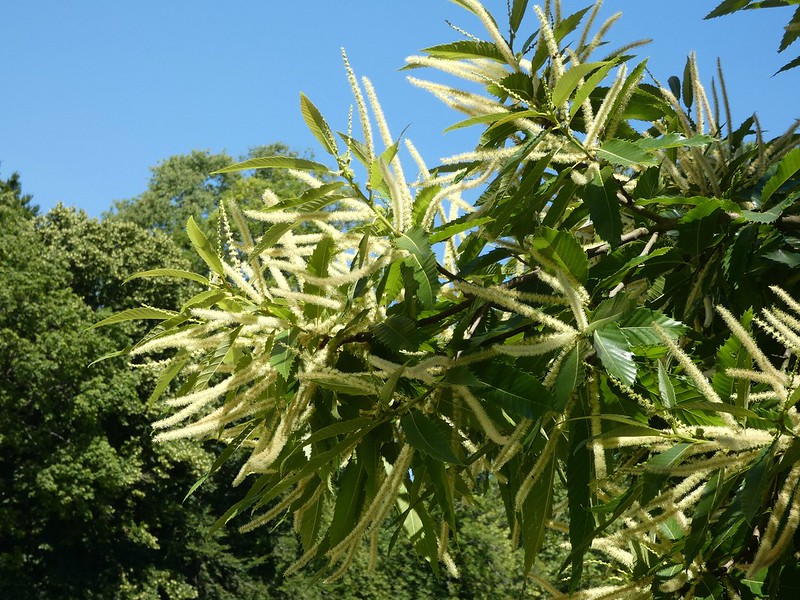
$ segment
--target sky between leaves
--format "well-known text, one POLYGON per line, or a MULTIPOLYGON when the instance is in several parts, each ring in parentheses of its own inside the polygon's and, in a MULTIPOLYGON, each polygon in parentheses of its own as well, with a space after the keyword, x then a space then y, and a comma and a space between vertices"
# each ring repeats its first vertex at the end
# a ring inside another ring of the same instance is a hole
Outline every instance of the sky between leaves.
MULTIPOLYGON (((5 2, 0 47, 3 87, 0 97, 0 178, 19 170, 24 188, 45 211, 59 202, 77 206, 98 217, 116 199, 133 197, 146 189, 151 166, 171 155, 202 149, 240 156, 253 146, 281 141, 298 150, 312 149, 320 160, 325 158, 299 115, 299 92, 305 92, 336 130, 345 131, 351 98, 339 51, 344 46, 355 71, 372 79, 395 136, 405 128, 431 167, 444 156, 472 148, 479 132, 476 128, 442 134, 459 117, 405 80, 404 58, 428 46, 460 39, 444 20, 484 37, 479 20, 448 0, 362 0, 275 2, 252 0, 141 0, 124 3, 86 0, 5 2)), ((752 11, 706 22, 702 18, 719 3, 715 0, 606 0, 601 15, 624 12, 609 36, 613 48, 644 37, 655 41, 637 54, 650 57, 650 71, 664 83, 670 75, 682 75, 687 53, 697 50, 703 83, 710 84, 718 55, 722 60, 736 125, 756 110, 769 136, 780 134, 799 115, 800 69, 771 77, 788 59, 775 51, 788 15, 784 9, 752 11)), ((505 0, 484 0, 504 28, 505 0)), ((565 14, 590 5, 592 0, 563 0, 565 14)), ((537 27, 532 2, 521 30, 528 33, 537 27)), ((413 75, 436 79, 439 74, 419 72, 413 75)))

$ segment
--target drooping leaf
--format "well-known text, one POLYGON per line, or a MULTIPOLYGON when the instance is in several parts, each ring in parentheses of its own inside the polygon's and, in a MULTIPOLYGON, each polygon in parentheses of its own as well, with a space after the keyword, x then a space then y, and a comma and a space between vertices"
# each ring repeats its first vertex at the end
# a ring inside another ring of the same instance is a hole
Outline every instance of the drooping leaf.
POLYGON ((570 591, 576 590, 580 582, 584 563, 584 556, 590 545, 595 527, 595 519, 592 510, 590 487, 592 477, 591 470, 592 461, 588 443, 591 434, 588 422, 580 417, 585 417, 585 402, 576 402, 571 416, 574 420, 571 422, 569 440, 570 444, 566 467, 569 521, 569 537, 572 550, 569 558, 571 562, 570 591))
POLYGON ((462 464, 451 448, 452 432, 444 422, 430 418, 418 410, 414 409, 401 418, 401 425, 405 434, 407 442, 416 449, 423 452, 433 458, 440 461, 453 464, 462 464))
POLYGON ((364 496, 363 491, 366 474, 362 464, 358 461, 351 461, 347 466, 338 483, 336 504, 329 531, 330 543, 334 545, 341 541, 352 529, 362 508, 364 496))
POLYGON ((562 362, 553 387, 553 392, 555 399, 555 409, 559 411, 563 410, 566 406, 573 393, 584 380, 585 376, 585 371, 582 360, 581 344, 576 344, 566 357, 562 362))

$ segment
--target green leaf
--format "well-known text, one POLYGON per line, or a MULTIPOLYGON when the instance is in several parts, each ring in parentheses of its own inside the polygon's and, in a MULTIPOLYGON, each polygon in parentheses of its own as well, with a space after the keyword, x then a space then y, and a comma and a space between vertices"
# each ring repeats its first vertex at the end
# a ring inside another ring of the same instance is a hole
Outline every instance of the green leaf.
POLYGON ((403 416, 400 422, 408 443, 413 447, 439 461, 454 464, 462 464, 451 448, 452 431, 444 422, 432 419, 415 409, 403 416))
POLYGON ((613 172, 610 168, 606 168, 595 176, 594 180, 586 187, 585 201, 589 208, 591 218, 596 231, 600 238, 609 243, 612 250, 619 246, 623 229, 620 211, 620 204, 617 196, 618 188, 613 172))
POLYGON ((641 138, 634 143, 641 148, 650 151, 682 147, 691 147, 707 145, 713 142, 713 137, 708 135, 697 135, 687 138, 678 133, 673 132, 658 138, 641 138))
POLYGON ((593 335, 594 347, 603 365, 609 374, 618 379, 630 387, 636 381, 637 370, 628 341, 624 334, 616 324, 612 323, 594 331, 593 335))
POLYGON ((403 314, 397 314, 389 317, 385 320, 372 326, 371 330, 382 344, 391 350, 397 352, 402 350, 413 351, 418 350, 421 339, 420 333, 416 321, 403 314))
POLYGON ((547 530, 547 525, 552 516, 552 509, 554 497, 554 484, 558 451, 556 447, 544 471, 534 484, 527 496, 522 508, 522 526, 520 530, 525 557, 525 572, 529 573, 533 566, 536 557, 542 548, 547 530))
POLYGON ((580 581, 584 562, 583 558, 591 543, 595 526, 595 519, 592 511, 590 487, 592 478, 591 468, 592 458, 587 442, 591 435, 588 421, 580 417, 586 416, 585 409, 588 404, 588 399, 583 397, 582 402, 576 402, 570 416, 573 420, 570 426, 569 437, 570 446, 566 466, 569 522, 569 537, 572 550, 570 554, 571 565, 570 590, 575 592, 580 581))
POLYGON ((569 116, 571 121, 581 108, 583 103, 600 84, 617 62, 616 60, 601 63, 603 65, 586 80, 578 89, 574 96, 569 116))
POLYGON ((784 210, 795 203, 798 195, 794 194, 781 202, 762 212, 758 212, 746 210, 742 211, 742 215, 746 221, 751 222, 768 224, 776 221, 781 217, 784 210))
POLYGON ((415 225, 395 240, 397 247, 407 251, 410 255, 407 260, 414 270, 414 278, 419 285, 418 292, 419 299, 424 309, 429 309, 433 307, 440 284, 438 278, 436 267, 436 259, 431 248, 430 242, 423 228, 415 225))
POLYGON ((705 16, 705 19, 710 19, 733 13, 745 7, 752 0, 725 0, 713 10, 705 16))
POLYGON ((187 279, 200 283, 204 285, 209 285, 209 282, 207 278, 195 273, 178 269, 160 268, 145 271, 137 272, 125 280, 124 284, 136 278, 161 277, 169 277, 187 279))
POLYGON ((593 63, 585 63, 569 68, 558 80, 553 90, 552 97, 553 105, 557 108, 563 105, 570 97, 580 83, 581 80, 594 71, 608 64, 607 62, 595 62, 593 63))
POLYGON ((127 309, 114 314, 102 320, 88 328, 90 330, 104 326, 134 320, 164 320, 176 316, 178 313, 171 311, 148 307, 127 309))
POLYGON ((494 220, 492 217, 487 217, 469 218, 473 215, 466 215, 466 216, 445 224, 431 231, 429 240, 431 244, 435 244, 453 237, 457 234, 467 231, 494 220))
POLYGON ((272 247, 279 241, 281 237, 293 228, 297 223, 293 222, 291 223, 278 223, 271 226, 259 240, 249 255, 252 257, 256 257, 267 249, 272 247))
POLYGON ((316 372, 314 373, 307 373, 302 377, 306 380, 315 383, 324 388, 341 394, 359 396, 378 394, 378 380, 372 375, 365 373, 346 373, 346 379, 335 373, 328 373, 316 372))
POLYGON ((348 535, 355 524, 362 507, 364 499, 364 485, 367 475, 360 461, 350 461, 338 483, 336 504, 329 530, 330 545, 335 545, 348 535))
POLYGON ((721 225, 719 221, 719 216, 722 211, 720 203, 711 199, 707 202, 700 204, 686 213, 679 223, 677 228, 679 232, 679 244, 686 253, 692 256, 698 256, 706 249, 714 245, 719 241, 721 232, 721 225))
POLYGON ((190 216, 187 222, 186 229, 189 238, 198 254, 203 260, 210 267, 212 271, 224 278, 224 271, 221 260, 214 248, 211 245, 192 217, 190 216))
POLYGON ((228 166, 213 172, 212 174, 218 174, 230 172, 235 172, 247 170, 272 168, 277 169, 293 169, 307 171, 317 171, 321 173, 330 173, 329 169, 325 165, 305 159, 283 156, 270 156, 266 157, 254 158, 228 166))
POLYGON ((684 70, 682 86, 682 98, 686 107, 689 108, 693 105, 693 94, 694 90, 693 79, 691 73, 691 62, 689 58, 687 59, 684 70))
POLYGON ((293 209, 299 213, 316 212, 342 198, 338 195, 331 195, 331 192, 335 191, 344 186, 344 181, 335 181, 330 183, 326 183, 318 187, 310 188, 303 192, 299 198, 290 199, 279 203, 269 210, 278 210, 293 209))
POLYGON ((688 330, 687 326, 657 311, 642 307, 637 309, 626 319, 620 325, 620 329, 625 336, 631 346, 663 346, 663 341, 653 327, 653 323, 659 325, 672 339, 677 340, 688 330))
POLYGON ((166 390, 177 375, 181 371, 188 361, 190 357, 187 353, 175 357, 170 363, 169 366, 162 371, 154 388, 147 401, 147 405, 152 405, 166 390))
POLYGON ((326 150, 334 157, 338 156, 338 149, 332 131, 319 111, 309 99, 305 95, 300 93, 301 113, 309 129, 326 150))
POLYGON ((481 58, 488 58, 499 62, 506 63, 505 59, 500 51, 495 44, 489 42, 474 40, 461 40, 461 41, 433 46, 422 50, 433 57, 448 59, 481 58))
POLYGON ((659 392, 664 406, 668 409, 676 408, 677 402, 674 388, 669 378, 669 375, 661 361, 658 361, 658 376, 659 392))
POLYGON ((225 359, 233 345, 243 326, 239 326, 223 339, 214 351, 208 357, 208 361, 203 364, 203 368, 198 377, 193 387, 193 391, 198 391, 204 389, 207 385, 211 378, 217 371, 225 359))
POLYGON ((603 143, 597 151, 597 157, 611 163, 623 166, 648 166, 658 164, 658 160, 653 156, 638 145, 636 143, 621 139, 612 139, 603 143))
POLYGON ((683 460, 689 456, 689 452, 695 445, 689 442, 683 442, 675 445, 670 449, 652 457, 648 461, 645 466, 645 470, 654 473, 667 473, 674 467, 680 464, 683 460))
POLYGON ((514 0, 511 9, 509 23, 512 32, 516 33, 518 30, 525 13, 528 4, 528 0, 514 0))
POLYGON ((219 470, 222 466, 241 446, 255 429, 261 421, 256 419, 247 424, 243 430, 237 435, 215 459, 208 471, 204 474, 194 483, 185 496, 183 500, 184 503, 212 474, 219 470))
POLYGON ((491 405, 499 407, 511 415, 531 419, 536 419, 555 409, 554 401, 551 393, 535 376, 508 365, 498 362, 493 362, 472 367, 473 371, 483 385, 472 390, 475 395, 483 399, 491 405))
POLYGON ((532 242, 532 246, 538 250, 547 258, 554 262, 568 274, 575 278, 579 283, 586 283, 588 276, 588 257, 580 244, 569 232, 541 226, 537 231, 538 235, 532 242))
POLYGON ((553 386, 553 393, 556 401, 555 410, 562 411, 566 406, 573 393, 585 379, 585 371, 582 360, 582 355, 580 344, 576 344, 575 346, 562 362, 555 382, 553 386))
POLYGON ((295 326, 281 331, 276 335, 272 346, 270 358, 270 365, 286 380, 288 380, 295 359, 298 353, 295 347, 299 331, 295 326))
POLYGON ((782 185, 796 174, 800 168, 800 148, 795 148, 784 156, 778 165, 776 173, 768 180, 763 189, 761 197, 762 205, 766 204, 769 199, 782 185))

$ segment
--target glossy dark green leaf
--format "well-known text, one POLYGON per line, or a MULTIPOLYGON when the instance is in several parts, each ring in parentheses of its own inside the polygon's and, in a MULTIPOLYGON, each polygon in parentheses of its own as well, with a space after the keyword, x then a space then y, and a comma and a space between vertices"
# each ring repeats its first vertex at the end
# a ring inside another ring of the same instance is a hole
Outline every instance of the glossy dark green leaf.
POLYGON ((590 214, 596 231, 600 238, 609 243, 610 247, 614 249, 620 244, 622 232, 622 223, 620 211, 620 202, 617 197, 618 185, 614 178, 613 171, 606 169, 597 174, 594 179, 586 188, 585 201, 589 207, 590 214))

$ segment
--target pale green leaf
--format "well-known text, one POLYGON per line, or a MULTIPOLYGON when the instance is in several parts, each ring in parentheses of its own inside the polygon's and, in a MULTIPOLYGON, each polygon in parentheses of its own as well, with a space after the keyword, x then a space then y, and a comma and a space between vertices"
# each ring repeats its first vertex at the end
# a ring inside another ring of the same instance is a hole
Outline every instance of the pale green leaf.
POLYGON ((338 156, 338 149, 332 131, 319 111, 309 99, 305 95, 300 93, 301 113, 309 129, 316 138, 328 152, 334 157, 338 156))
POLYGON ((197 253, 210 268, 214 272, 223 277, 224 277, 224 269, 220 258, 215 250, 211 245, 205 235, 197 225, 193 217, 190 216, 187 222, 186 231, 197 253))

